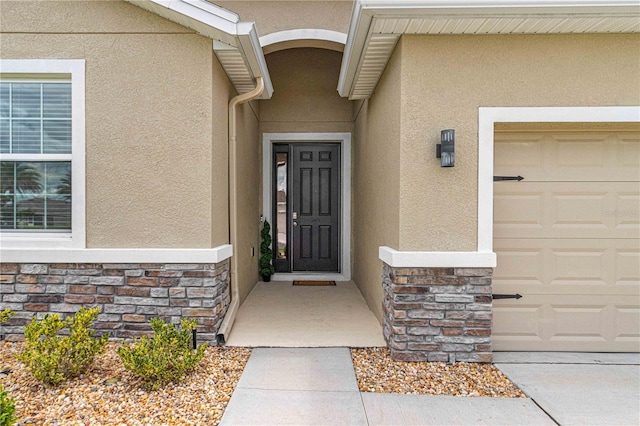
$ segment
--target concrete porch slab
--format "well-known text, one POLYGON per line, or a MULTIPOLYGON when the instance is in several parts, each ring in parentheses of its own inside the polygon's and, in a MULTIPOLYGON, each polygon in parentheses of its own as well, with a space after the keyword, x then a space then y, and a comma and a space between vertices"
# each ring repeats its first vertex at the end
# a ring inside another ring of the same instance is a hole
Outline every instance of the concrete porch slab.
POLYGON ((337 282, 336 286, 319 287, 293 286, 291 281, 264 283, 259 281, 238 311, 231 333, 226 342, 228 346, 259 347, 380 347, 385 346, 381 325, 370 310, 360 292, 353 282, 337 282))
POLYGON ((598 425, 621 425, 640 424, 640 365, 597 365, 575 364, 496 364, 499 369, 561 425, 598 425))
POLYGON ((495 398, 413 395, 362 393, 362 396, 369 425, 465 425, 503 425, 508 424, 531 425, 556 425, 553 421, 529 399, 517 398, 495 398))

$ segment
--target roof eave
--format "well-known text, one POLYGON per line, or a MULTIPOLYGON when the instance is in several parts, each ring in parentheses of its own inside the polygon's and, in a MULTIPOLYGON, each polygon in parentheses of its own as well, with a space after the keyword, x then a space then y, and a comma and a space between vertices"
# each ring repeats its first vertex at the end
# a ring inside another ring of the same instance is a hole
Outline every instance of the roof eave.
MULTIPOLYGON (((640 23, 640 0, 356 0, 354 6, 338 84, 338 91, 341 96, 351 99, 367 99, 373 91, 365 93, 360 90, 354 95, 354 90, 372 33, 372 21, 419 18, 440 19, 463 18, 552 18, 561 16, 567 19, 567 26, 572 24, 571 19, 581 19, 585 17, 622 18, 631 17, 640 23)), ((405 31, 392 33, 398 37, 405 33, 420 34, 415 32, 405 31)), ((377 70, 381 73, 387 62, 383 63, 382 69, 377 70)), ((376 35, 387 34, 378 31, 376 35)))
POLYGON ((271 98, 273 92, 273 88, 265 58, 263 52, 254 22, 242 22, 237 25, 238 40, 247 60, 252 73, 256 77, 262 77, 265 83, 265 87, 261 99, 267 99, 271 98))
MULTIPOLYGON (((265 83, 264 99, 270 98, 273 92, 273 88, 261 46, 253 22, 241 22, 237 14, 203 0, 124 0, 134 5, 195 31, 199 34, 228 46, 239 51, 246 69, 253 81, 253 87, 255 87, 255 77, 262 77, 265 83)), ((234 73, 236 69, 224 68, 227 74, 233 82, 233 76, 229 73, 234 73)), ((235 87, 240 92, 248 91, 246 87, 235 87)))

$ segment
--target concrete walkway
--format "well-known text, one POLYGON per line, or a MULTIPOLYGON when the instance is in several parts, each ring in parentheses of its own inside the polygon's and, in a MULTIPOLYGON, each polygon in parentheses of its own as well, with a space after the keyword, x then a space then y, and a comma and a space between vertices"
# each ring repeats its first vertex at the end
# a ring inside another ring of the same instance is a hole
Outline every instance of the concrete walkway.
POLYGON ((472 398, 435 396, 359 393, 350 354, 348 348, 256 348, 253 352, 222 419, 221 425, 385 425, 474 424, 493 425, 516 424, 555 424, 531 399, 472 398))
POLYGON ((553 418, 559 425, 640 425, 640 354, 536 353, 496 353, 494 358, 497 367, 502 371, 553 418))

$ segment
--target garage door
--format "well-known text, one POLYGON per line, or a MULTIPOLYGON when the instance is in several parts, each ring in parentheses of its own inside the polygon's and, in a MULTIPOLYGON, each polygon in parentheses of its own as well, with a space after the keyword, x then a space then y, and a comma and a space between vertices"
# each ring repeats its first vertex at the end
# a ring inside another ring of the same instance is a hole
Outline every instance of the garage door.
POLYGON ((495 127, 495 176, 524 176, 522 181, 494 181, 494 248, 498 256, 498 265, 494 272, 494 294, 521 294, 521 299, 494 300, 494 350, 621 352, 640 352, 640 128, 635 124, 575 124, 555 125, 510 124, 495 127))

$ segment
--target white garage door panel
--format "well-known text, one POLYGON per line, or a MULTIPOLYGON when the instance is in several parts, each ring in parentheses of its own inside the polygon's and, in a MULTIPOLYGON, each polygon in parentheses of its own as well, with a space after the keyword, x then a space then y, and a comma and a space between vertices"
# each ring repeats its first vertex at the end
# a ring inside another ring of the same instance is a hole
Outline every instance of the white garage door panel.
POLYGON ((495 134, 495 153, 494 160, 496 175, 515 176, 521 175, 528 181, 575 181, 579 182, 592 181, 604 182, 609 181, 638 181, 638 164, 640 164, 640 135, 636 132, 602 132, 576 131, 568 132, 552 132, 499 132, 495 134))
POLYGON ((513 182, 508 181, 494 183, 494 238, 640 238, 640 214, 637 209, 640 204, 640 184, 613 182, 571 182, 559 184, 558 182, 513 182))
POLYGON ((637 240, 596 239, 592 240, 576 239, 496 239, 494 243, 494 249, 498 256, 498 267, 494 270, 493 283, 493 292, 499 294, 510 293, 548 295, 561 294, 626 295, 640 297, 640 250, 637 240))
POLYGON ((562 351, 611 351, 613 346, 618 351, 629 351, 634 352, 640 350, 640 310, 637 301, 630 300, 628 296, 556 295, 551 298, 547 295, 529 295, 521 300, 495 300, 493 308, 494 315, 493 344, 495 350, 535 350, 562 351))
POLYGON ((522 299, 500 299, 494 301, 494 318, 493 341, 495 350, 586 351, 640 351, 640 131, 631 131, 628 123, 623 131, 617 131, 614 125, 604 124, 590 131, 575 128, 546 130, 539 125, 528 125, 527 131, 498 131, 495 136, 495 176, 524 176, 524 181, 503 181, 494 183, 494 249, 498 256, 493 283, 493 294, 522 294, 522 299))

